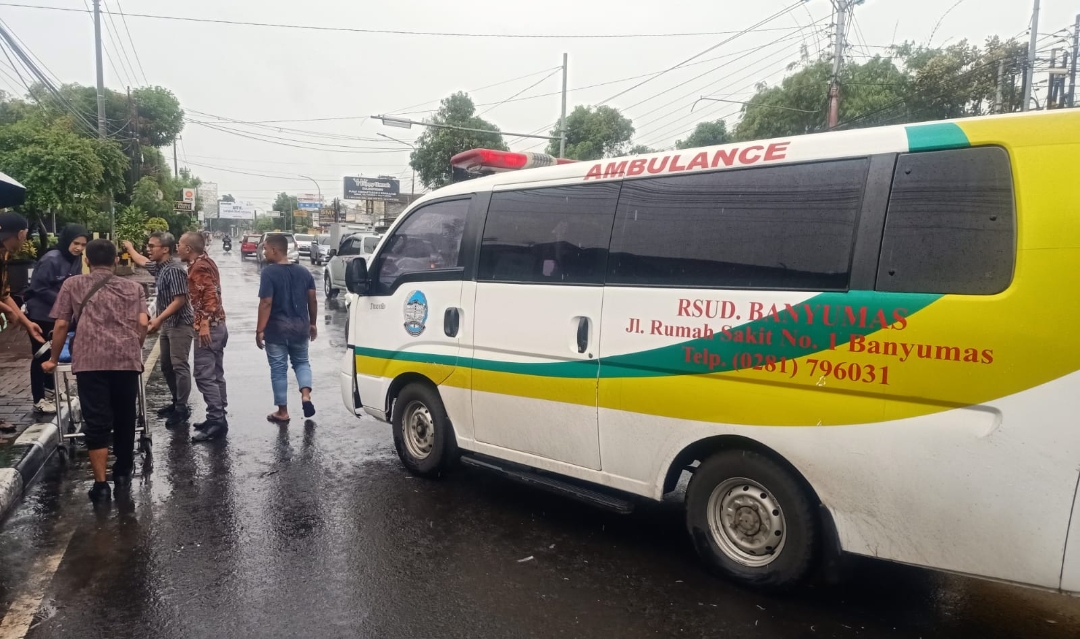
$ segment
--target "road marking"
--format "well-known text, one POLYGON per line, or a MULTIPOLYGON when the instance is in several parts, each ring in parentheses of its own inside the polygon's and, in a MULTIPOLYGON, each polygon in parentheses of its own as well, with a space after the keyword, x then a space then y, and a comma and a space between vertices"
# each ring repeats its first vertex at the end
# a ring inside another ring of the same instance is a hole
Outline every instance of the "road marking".
MULTIPOLYGON (((24 639, 31 628, 48 588, 66 553, 77 527, 70 519, 66 526, 61 526, 59 534, 60 542, 53 552, 36 560, 30 570, 29 577, 22 593, 13 602, 6 613, 0 621, 0 639, 24 639)), ((159 341, 156 341, 144 363, 144 372, 152 372, 160 354, 159 341)))
POLYGON ((24 639, 30 628, 45 596, 46 591, 64 556, 77 527, 72 523, 61 532, 62 540, 54 552, 35 561, 23 593, 15 599, 0 623, 0 639, 24 639))

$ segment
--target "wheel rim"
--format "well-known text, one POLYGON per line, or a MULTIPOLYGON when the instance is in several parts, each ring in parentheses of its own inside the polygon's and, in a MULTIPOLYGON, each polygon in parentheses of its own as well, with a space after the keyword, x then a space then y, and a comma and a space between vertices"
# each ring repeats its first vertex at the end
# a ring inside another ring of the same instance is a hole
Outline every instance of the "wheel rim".
POLYGON ((412 401, 405 408, 402 421, 402 435, 407 450, 412 457, 419 460, 427 458, 430 454, 434 444, 434 428, 433 419, 427 406, 419 401, 412 401))
POLYGON ((326 296, 329 296, 331 292, 331 288, 330 281, 329 277, 324 277, 324 292, 326 296))
POLYGON ((780 504, 768 490, 757 482, 746 478, 737 477, 725 480, 713 490, 708 503, 708 522, 713 539, 723 553, 733 561, 748 567, 763 567, 775 561, 784 547, 787 534, 785 518, 780 504))

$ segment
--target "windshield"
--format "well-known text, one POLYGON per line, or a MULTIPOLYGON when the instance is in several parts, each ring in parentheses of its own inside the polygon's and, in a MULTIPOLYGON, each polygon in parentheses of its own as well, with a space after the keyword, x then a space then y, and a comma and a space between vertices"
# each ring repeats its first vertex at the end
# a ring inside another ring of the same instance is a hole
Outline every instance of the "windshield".
POLYGON ((294 236, 297 241, 311 242, 314 238, 314 235, 306 234, 298 234, 294 236))
POLYGON ((326 245, 330 244, 331 237, 328 235, 320 235, 318 238, 318 244, 322 245, 326 245))

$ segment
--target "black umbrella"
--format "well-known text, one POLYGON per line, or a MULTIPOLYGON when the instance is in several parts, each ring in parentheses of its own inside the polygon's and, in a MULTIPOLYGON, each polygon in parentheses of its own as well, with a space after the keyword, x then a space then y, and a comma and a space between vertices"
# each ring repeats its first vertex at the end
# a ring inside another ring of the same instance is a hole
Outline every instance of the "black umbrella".
POLYGON ((26 190, 24 186, 6 174, 0 172, 0 208, 5 208, 17 206, 23 204, 25 200, 26 190))

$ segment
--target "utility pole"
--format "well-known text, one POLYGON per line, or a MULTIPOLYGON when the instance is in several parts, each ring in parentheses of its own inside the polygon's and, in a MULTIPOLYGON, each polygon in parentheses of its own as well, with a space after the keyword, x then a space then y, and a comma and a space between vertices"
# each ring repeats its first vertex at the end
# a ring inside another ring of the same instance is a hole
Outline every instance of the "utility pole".
POLYGON ((1003 98, 1003 92, 1005 73, 1005 61, 1003 60, 999 61, 998 78, 995 99, 995 113, 1004 113, 1003 98))
POLYGON ((1021 107, 1021 111, 1028 111, 1033 95, 1034 69, 1036 58, 1036 50, 1038 35, 1038 29, 1040 6, 1040 0, 1034 0, 1034 6, 1031 20, 1029 46, 1025 71, 1024 82, 1023 101, 1021 107))
POLYGON ((178 178, 178 173, 177 150, 177 145, 179 138, 179 134, 174 140, 173 148, 174 162, 174 178, 178 178))
POLYGON ((840 86, 839 81, 845 47, 845 39, 847 12, 850 7, 849 0, 834 0, 836 12, 832 77, 829 92, 829 106, 827 123, 828 129, 833 129, 838 125, 839 115, 840 86))
POLYGON ((1070 72, 1070 82, 1067 102, 1067 106, 1071 108, 1075 106, 1076 81, 1077 71, 1077 58, 1080 53, 1080 14, 1078 14, 1075 21, 1073 47, 1072 54, 1070 72))
POLYGON ((567 132, 566 127, 567 93, 567 82, 568 72, 567 68, 568 60, 568 56, 566 52, 563 54, 562 75, 561 115, 560 122, 560 148, 559 157, 564 159, 566 151, 567 132))
POLYGON ((142 160, 141 149, 141 142, 139 126, 139 112, 137 100, 132 100, 133 113, 134 137, 133 141, 135 166, 134 171, 134 181, 136 185, 141 178, 141 164, 142 160))
POLYGON ((98 127, 99 137, 103 139, 107 137, 106 119, 105 112, 104 79, 103 72, 101 31, 100 12, 100 0, 93 0, 95 37, 96 59, 97 106, 98 114, 98 127))

